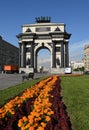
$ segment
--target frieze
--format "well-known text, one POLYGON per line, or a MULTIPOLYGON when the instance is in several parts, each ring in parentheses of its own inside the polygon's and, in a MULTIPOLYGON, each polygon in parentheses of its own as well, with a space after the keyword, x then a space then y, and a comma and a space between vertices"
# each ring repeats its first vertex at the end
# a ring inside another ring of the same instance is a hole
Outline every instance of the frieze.
POLYGON ((46 32, 50 31, 50 27, 39 27, 38 29, 38 27, 34 30, 37 32, 46 32))

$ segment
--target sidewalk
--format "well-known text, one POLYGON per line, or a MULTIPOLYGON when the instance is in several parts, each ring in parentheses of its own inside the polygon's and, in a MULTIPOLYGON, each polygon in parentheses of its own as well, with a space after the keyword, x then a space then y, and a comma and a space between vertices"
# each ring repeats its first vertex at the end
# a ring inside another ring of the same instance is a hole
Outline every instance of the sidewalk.
POLYGON ((12 86, 18 85, 18 84, 22 83, 22 74, 0 74, 0 90, 5 89, 12 86))
MULTIPOLYGON (((6 89, 6 88, 14 86, 19 84, 22 83, 22 75, 25 75, 23 74, 1 74, 0 72, 0 90, 6 89)), ((41 73, 43 74, 39 73, 35 73, 34 76, 34 80, 36 78, 40 78, 40 77, 49 75, 50 74, 41 73)), ((33 80, 31 78, 28 80, 33 80)), ((26 81, 26 80, 25 79, 25 81, 26 81)))

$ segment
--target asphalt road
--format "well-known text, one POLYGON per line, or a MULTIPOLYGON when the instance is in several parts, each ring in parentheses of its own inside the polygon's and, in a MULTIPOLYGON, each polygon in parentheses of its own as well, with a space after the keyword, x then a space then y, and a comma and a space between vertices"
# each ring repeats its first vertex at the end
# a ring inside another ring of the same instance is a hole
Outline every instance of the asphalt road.
MULTIPOLYGON (((6 88, 14 86, 19 84, 22 83, 22 75, 25 75, 23 74, 0 74, 0 90, 6 89, 6 88)), ((49 74, 44 74, 36 73, 34 76, 34 78, 39 78, 46 75, 51 75, 49 74)), ((23 80, 26 81, 26 80, 27 79, 23 80)), ((33 79, 28 79, 31 80, 33 79)))

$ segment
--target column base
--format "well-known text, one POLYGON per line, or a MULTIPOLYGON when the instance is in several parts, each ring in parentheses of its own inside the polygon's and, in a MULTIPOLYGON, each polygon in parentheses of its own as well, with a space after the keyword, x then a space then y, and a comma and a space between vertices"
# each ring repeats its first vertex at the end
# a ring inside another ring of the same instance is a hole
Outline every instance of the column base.
POLYGON ((65 72, 65 68, 51 68, 51 73, 54 74, 64 74, 65 72))
POLYGON ((34 73, 34 68, 19 68, 19 73, 34 73))

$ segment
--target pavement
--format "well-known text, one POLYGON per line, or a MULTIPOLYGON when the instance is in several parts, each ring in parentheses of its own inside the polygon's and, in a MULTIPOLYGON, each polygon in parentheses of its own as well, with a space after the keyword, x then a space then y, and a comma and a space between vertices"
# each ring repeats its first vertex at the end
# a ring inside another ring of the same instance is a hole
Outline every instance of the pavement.
POLYGON ((0 74, 0 90, 5 89, 12 86, 18 85, 18 84, 22 83, 22 74, 0 74))
MULTIPOLYGON (((0 90, 6 89, 6 88, 15 86, 16 85, 21 84, 23 82, 22 79, 22 75, 25 75, 23 74, 1 74, 0 72, 0 90)), ((39 78, 43 76, 50 75, 48 74, 47 74, 43 73, 45 74, 37 73, 34 75, 34 78, 39 78)), ((33 79, 28 79, 31 80, 33 79)), ((26 81, 26 80, 25 79, 25 81, 26 81)))

